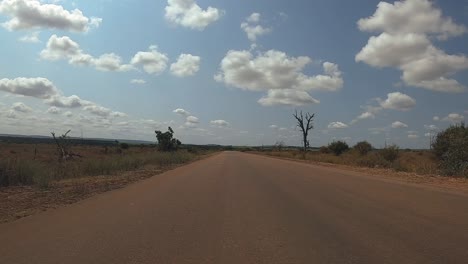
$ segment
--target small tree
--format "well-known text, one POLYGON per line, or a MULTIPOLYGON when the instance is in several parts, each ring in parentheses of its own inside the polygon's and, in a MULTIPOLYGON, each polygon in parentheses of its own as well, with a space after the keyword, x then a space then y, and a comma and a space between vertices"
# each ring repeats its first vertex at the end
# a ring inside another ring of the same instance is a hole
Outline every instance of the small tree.
POLYGON ((341 155, 341 154, 349 149, 349 147, 347 143, 343 141, 333 141, 333 142, 329 144, 328 149, 334 153, 337 156, 341 155))
POLYGON ((298 114, 296 109, 295 114, 293 114, 293 115, 297 121, 297 125, 301 130, 303 137, 303 148, 304 154, 307 150, 307 149, 310 145, 308 139, 308 134, 311 129, 313 129, 313 119, 315 115, 315 113, 311 114, 307 112, 304 118, 302 111, 298 114))
POLYGON ((277 141, 274 146, 274 147, 276 150, 281 152, 283 149, 285 145, 284 141, 277 141))
POLYGON ((442 132, 438 133, 432 145, 434 152, 441 161, 441 166, 444 172, 448 175, 457 175, 455 174, 463 175, 468 177, 468 127, 463 123, 460 124, 451 126, 442 132))
POLYGON ((365 155, 372 150, 372 145, 366 141, 360 141, 362 142, 358 142, 353 148, 358 151, 361 155, 365 155))
POLYGON ((173 137, 174 132, 171 127, 168 127, 168 131, 167 132, 155 131, 157 140, 158 140, 158 149, 162 151, 176 151, 182 143, 177 139, 173 137))

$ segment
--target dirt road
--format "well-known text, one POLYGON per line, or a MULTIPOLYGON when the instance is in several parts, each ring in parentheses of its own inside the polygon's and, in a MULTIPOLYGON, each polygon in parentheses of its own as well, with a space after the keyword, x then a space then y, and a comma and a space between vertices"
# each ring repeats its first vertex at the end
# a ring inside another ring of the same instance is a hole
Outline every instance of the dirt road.
POLYGON ((468 196, 456 194, 364 176, 351 172, 236 152, 225 152, 118 190, 106 193, 65 208, 50 211, 0 226, 0 263, 212 263, 362 263, 468 263, 468 196))

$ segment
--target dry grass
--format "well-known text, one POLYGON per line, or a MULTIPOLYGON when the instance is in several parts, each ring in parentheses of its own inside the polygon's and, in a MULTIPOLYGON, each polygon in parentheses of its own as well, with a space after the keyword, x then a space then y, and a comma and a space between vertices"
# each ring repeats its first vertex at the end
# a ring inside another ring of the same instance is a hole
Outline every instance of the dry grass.
POLYGON ((161 152, 149 147, 132 147, 126 150, 123 150, 117 147, 83 146, 77 146, 73 147, 73 151, 83 156, 67 162, 59 162, 56 153, 56 145, 48 144, 31 145, 27 144, 0 144, 0 186, 8 187, 9 186, 36 185, 44 188, 48 187, 51 182, 67 179, 79 178, 88 176, 109 175, 138 169, 148 165, 154 165, 162 167, 185 163, 204 153, 205 152, 195 153, 183 150, 175 152, 161 152))
POLYGON ((400 151, 397 159, 392 162, 385 159, 378 150, 373 151, 364 156, 354 150, 350 150, 339 156, 329 153, 309 152, 304 156, 302 152, 298 151, 279 151, 261 152, 261 154, 286 158, 296 159, 319 162, 371 168, 383 168, 392 169, 396 171, 400 171, 426 175, 438 175, 441 173, 439 169, 439 164, 434 154, 429 151, 400 151))
POLYGON ((122 152, 116 148, 108 148, 93 146, 77 146, 73 148, 74 152, 84 156, 80 159, 59 163, 55 154, 56 149, 54 145, 46 144, 39 145, 17 144, 0 144, 0 202, 0 223, 11 221, 43 211, 73 203, 100 193, 124 187, 129 184, 153 176, 180 165, 203 158, 215 152, 212 151, 195 150, 187 151, 183 150, 176 152, 164 153, 148 147, 132 147, 122 152), (2 187, 1 178, 8 177, 9 185, 2 187), (34 156, 35 147, 38 155, 34 156))

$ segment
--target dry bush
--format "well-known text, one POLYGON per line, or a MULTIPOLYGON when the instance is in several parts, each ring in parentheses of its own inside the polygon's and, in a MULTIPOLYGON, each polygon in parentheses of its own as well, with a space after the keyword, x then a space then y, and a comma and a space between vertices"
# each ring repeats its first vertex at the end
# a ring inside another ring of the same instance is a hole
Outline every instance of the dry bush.
POLYGON ((361 155, 365 155, 372 150, 372 145, 366 141, 360 141, 362 142, 358 142, 353 148, 354 149, 360 153, 361 155))
POLYGON ((398 158, 399 154, 399 148, 398 146, 393 144, 393 145, 388 146, 383 149, 380 150, 379 153, 386 161, 393 162, 398 158))

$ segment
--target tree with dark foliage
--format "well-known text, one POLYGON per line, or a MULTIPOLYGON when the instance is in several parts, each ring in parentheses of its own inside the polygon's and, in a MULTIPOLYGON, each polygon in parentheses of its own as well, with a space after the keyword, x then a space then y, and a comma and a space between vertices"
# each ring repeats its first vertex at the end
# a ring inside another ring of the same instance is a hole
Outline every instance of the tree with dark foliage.
POLYGON ((155 131, 157 140, 158 140, 158 149, 162 151, 176 151, 182 143, 177 139, 173 137, 174 132, 172 128, 168 126, 168 131, 164 132, 165 133, 162 132, 157 130, 155 131))
POLYGON ((313 129, 313 119, 315 115, 315 113, 311 114, 307 112, 305 116, 304 117, 302 111, 298 114, 297 109, 293 115, 297 121, 297 125, 301 130, 303 137, 303 151, 306 152, 308 147, 310 146, 308 139, 308 134, 311 129, 313 129))

